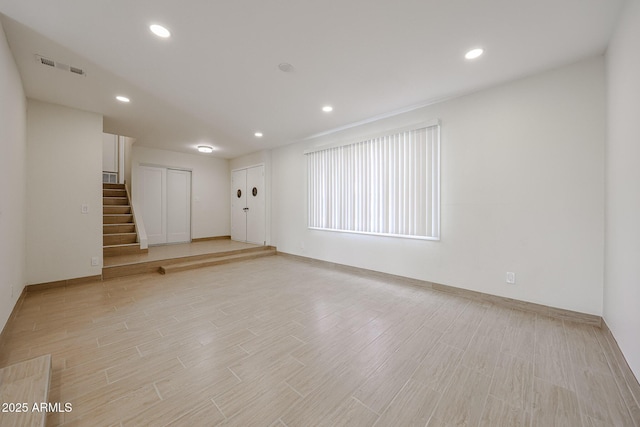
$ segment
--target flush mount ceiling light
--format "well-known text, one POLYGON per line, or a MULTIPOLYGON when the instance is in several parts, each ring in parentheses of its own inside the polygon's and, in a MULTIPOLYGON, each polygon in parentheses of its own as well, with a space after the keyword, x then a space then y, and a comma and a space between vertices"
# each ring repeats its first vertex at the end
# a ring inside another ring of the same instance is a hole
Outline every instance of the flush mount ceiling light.
POLYGON ((285 62, 278 64, 278 68, 283 72, 289 73, 294 71, 294 67, 290 64, 285 62))
POLYGON ((333 107, 328 105, 324 106, 322 108, 323 113, 324 112, 331 112, 333 111, 333 107))
POLYGON ((164 38, 169 38, 171 35, 170 31, 166 28, 162 26, 157 24, 154 24, 149 27, 151 31, 152 32, 159 37, 164 38))
POLYGON ((212 153, 214 150, 214 148, 210 146, 202 145, 198 145, 200 146, 197 146, 198 151, 202 153, 212 153))
POLYGON ((261 132, 256 132, 255 131, 254 136, 259 138, 263 136, 263 133, 261 132))
POLYGON ((481 48, 476 48, 469 51, 465 54, 465 58, 469 60, 475 59, 481 56, 484 52, 485 51, 481 48))
POLYGON ((124 103, 129 103, 130 101, 131 100, 127 97, 119 95, 120 96, 116 96, 116 99, 121 102, 124 103))

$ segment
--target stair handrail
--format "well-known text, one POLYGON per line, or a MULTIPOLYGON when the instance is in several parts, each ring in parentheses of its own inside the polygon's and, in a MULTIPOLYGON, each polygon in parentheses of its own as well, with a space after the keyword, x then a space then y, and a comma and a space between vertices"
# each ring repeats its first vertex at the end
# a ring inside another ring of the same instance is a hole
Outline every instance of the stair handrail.
POLYGON ((142 217, 137 217, 133 198, 131 196, 129 188, 127 183, 125 183, 125 188, 127 195, 131 208, 137 236, 137 242, 139 243, 140 249, 148 249, 148 240, 142 217))

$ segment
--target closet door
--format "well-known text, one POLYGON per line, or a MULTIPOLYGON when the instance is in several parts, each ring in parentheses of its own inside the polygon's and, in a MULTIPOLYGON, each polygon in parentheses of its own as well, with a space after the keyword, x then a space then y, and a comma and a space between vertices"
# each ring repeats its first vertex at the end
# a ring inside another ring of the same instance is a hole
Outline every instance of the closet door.
POLYGON ((140 199, 142 203, 142 214, 144 225, 147 235, 149 244, 161 244, 167 242, 166 222, 165 223, 166 211, 166 169, 160 168, 144 166, 140 168, 140 182, 138 187, 140 192, 140 199))
POLYGON ((265 245, 265 202, 264 179, 264 166, 258 166, 246 170, 247 176, 247 183, 246 187, 247 199, 247 224, 246 241, 257 244, 265 245))
POLYGON ((191 238, 191 231, 190 222, 191 214, 190 210, 191 198, 191 171, 167 169, 166 176, 166 192, 167 206, 166 210, 167 214, 166 220, 167 228, 167 243, 173 243, 190 242, 191 238))
POLYGON ((148 239, 149 245, 190 242, 191 238, 191 228, 190 224, 191 214, 191 171, 169 169, 160 167, 140 166, 140 182, 138 186, 142 208, 142 216, 148 239))
POLYGON ((231 214, 231 239, 238 241, 246 241, 247 231, 247 198, 246 189, 247 177, 246 170, 232 171, 231 214))
POLYGON ((264 179, 264 165, 250 168, 238 170, 232 172, 231 217, 231 238, 237 241, 248 242, 262 245, 266 244, 265 239, 265 202, 264 179))

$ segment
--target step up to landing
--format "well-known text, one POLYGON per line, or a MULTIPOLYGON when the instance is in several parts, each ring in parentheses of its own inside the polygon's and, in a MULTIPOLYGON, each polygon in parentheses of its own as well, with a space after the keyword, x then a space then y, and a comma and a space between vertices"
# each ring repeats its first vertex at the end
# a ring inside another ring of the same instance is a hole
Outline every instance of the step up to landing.
POLYGON ((248 252, 233 255, 221 256, 217 256, 199 260, 159 266, 159 273, 164 274, 188 270, 205 267, 207 267, 229 263, 253 259, 266 256, 276 255, 276 249, 273 247, 264 247, 264 249, 258 251, 248 252))
POLYGON ((0 426, 6 427, 13 426, 45 426, 47 411, 49 407, 48 398, 51 375, 51 355, 48 354, 0 369, 0 402, 4 405, 15 405, 12 407, 7 406, 6 410, 0 410, 0 426), (16 411, 16 405, 20 405, 20 412, 16 411))
MULTIPOLYGON (((233 258, 237 261, 254 258, 261 256, 271 255, 276 253, 276 248, 269 246, 254 246, 254 247, 217 252, 196 254, 173 258, 168 257, 163 259, 150 259, 134 261, 125 261, 121 263, 114 263, 106 262, 105 266, 102 270, 103 279, 150 273, 155 273, 159 272, 161 267, 165 267, 165 272, 170 270, 169 265, 188 263, 218 259, 240 255, 248 255, 247 257, 233 258)), ((232 262, 230 259, 225 262, 232 262)))

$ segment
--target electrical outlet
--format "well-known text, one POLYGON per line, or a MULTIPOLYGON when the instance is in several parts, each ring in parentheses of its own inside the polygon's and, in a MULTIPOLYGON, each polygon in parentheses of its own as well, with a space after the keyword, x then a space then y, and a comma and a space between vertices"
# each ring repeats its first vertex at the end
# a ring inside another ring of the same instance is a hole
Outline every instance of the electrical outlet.
POLYGON ((81 206, 81 210, 82 214, 88 214, 89 212, 89 206, 86 204, 82 204, 81 206))
POLYGON ((95 256, 91 258, 91 266, 99 266, 99 257, 95 256))
POLYGON ((514 272, 507 272, 506 275, 506 283, 510 284, 514 284, 516 283, 516 279, 515 274, 514 272))

